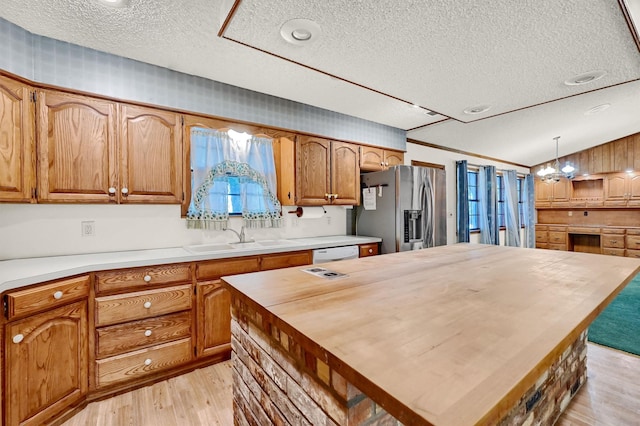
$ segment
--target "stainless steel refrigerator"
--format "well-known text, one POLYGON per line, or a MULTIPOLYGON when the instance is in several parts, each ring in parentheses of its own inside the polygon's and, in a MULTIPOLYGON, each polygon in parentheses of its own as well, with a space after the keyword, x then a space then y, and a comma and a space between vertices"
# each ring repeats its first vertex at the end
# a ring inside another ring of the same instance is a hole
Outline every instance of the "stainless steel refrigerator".
POLYGON ((444 169, 402 165, 392 167, 385 171, 366 173, 362 174, 361 181, 364 192, 361 203, 357 210, 356 221, 356 235, 382 237, 381 253, 388 253, 420 249, 447 244, 446 227, 446 179, 444 169), (375 209, 372 205, 372 197, 375 197, 375 209))

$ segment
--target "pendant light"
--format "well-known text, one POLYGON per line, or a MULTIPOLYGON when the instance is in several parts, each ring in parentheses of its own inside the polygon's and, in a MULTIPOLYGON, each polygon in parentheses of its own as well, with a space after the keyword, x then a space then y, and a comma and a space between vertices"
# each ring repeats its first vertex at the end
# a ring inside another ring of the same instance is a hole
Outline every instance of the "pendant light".
POLYGON ((549 165, 545 168, 541 168, 536 174, 540 177, 542 181, 551 182, 558 182, 563 176, 569 179, 573 179, 574 177, 575 168, 567 162, 565 166, 561 170, 558 155, 558 141, 560 136, 554 138, 556 145, 556 154, 554 168, 549 165))

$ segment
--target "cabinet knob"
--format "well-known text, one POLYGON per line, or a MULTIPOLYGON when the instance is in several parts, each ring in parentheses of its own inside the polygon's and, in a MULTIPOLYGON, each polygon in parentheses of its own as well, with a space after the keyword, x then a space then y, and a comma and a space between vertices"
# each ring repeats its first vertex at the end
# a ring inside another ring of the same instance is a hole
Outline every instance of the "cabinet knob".
POLYGON ((147 366, 151 364, 152 362, 152 360, 150 359, 146 359, 144 362, 145 365, 147 366))
POLYGON ((63 296, 63 292, 61 291, 56 291, 53 295, 54 299, 58 300, 62 298, 63 296))
POLYGON ((369 254, 373 253, 373 249, 369 248, 368 251, 368 253, 371 253, 369 254))
POLYGON ((324 198, 328 200, 330 199, 331 195, 332 194, 325 193, 325 197, 324 198))
POLYGON ((148 337, 152 335, 152 331, 150 330, 145 330, 144 334, 147 338, 148 337))
POLYGON ((333 201, 334 200, 338 198, 338 194, 332 194, 333 201))
POLYGON ((148 301, 144 303, 143 306, 144 308, 149 309, 151 307, 151 303, 152 302, 148 301))
POLYGON ((22 334, 18 334, 14 336, 12 340, 13 342, 13 343, 17 344, 22 342, 24 338, 24 335, 22 334))
POLYGON ((127 196, 129 192, 128 189, 129 188, 123 187, 121 190, 121 192, 123 196, 127 196))
POLYGON ((390 163, 386 162, 383 164, 388 167, 390 165, 388 164, 390 163))
POLYGON ((143 277, 143 280, 148 283, 149 282, 151 281, 151 276, 147 274, 143 277))
POLYGON ((108 190, 109 195, 111 196, 115 196, 116 190, 116 188, 114 187, 109 187, 108 190))

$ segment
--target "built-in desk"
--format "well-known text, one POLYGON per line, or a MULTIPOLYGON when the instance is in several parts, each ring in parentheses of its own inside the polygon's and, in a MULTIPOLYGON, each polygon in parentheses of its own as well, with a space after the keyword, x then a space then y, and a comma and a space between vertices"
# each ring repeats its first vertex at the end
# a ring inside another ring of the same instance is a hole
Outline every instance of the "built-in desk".
POLYGON ((465 243, 332 263, 324 266, 346 276, 330 280, 309 274, 299 267, 222 278, 232 295, 234 370, 234 414, 237 424, 393 424, 394 418, 407 425, 438 425, 553 424, 586 379, 586 329, 590 323, 640 269, 639 259, 559 251, 539 250, 465 243))

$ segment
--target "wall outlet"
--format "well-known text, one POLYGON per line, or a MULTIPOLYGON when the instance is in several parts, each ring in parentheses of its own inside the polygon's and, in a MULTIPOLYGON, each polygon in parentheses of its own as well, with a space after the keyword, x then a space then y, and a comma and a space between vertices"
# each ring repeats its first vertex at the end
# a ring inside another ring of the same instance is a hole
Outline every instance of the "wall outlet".
POLYGON ((572 216, 573 214, 573 212, 572 211, 568 211, 568 216, 572 216))
POLYGON ((95 221, 82 221, 81 224, 81 236, 86 237, 91 237, 95 236, 95 221))

